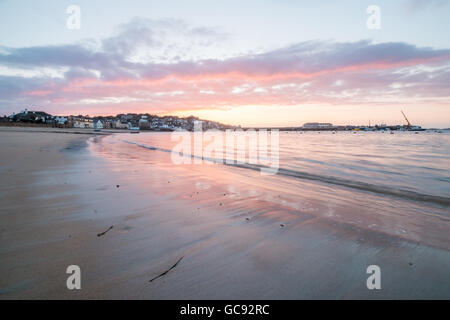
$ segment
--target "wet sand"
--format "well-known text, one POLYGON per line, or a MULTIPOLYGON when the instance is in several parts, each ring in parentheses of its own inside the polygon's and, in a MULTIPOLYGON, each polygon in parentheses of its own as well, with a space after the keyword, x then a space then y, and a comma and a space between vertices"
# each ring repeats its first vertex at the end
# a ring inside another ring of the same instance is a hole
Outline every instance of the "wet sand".
MULTIPOLYGON (((225 299, 359 299, 450 298, 450 257, 448 243, 430 236, 423 241, 407 236, 373 230, 335 218, 327 217, 327 199, 308 198, 298 192, 297 197, 303 206, 299 208, 290 204, 290 198, 265 185, 252 185, 254 172, 244 172, 232 167, 220 177, 213 167, 196 167, 190 171, 174 168, 158 155, 129 165, 129 159, 139 157, 131 150, 124 150, 120 161, 107 159, 97 136, 86 149, 86 141, 91 135, 42 132, 25 129, 18 132, 0 130, 2 184, 0 188, 0 202, 2 206, 0 217, 0 299, 225 299), (82 275, 81 290, 68 290, 66 286, 66 267, 73 264, 80 266, 82 275), (366 268, 373 263, 381 267, 381 290, 368 290, 366 286, 366 268)), ((342 207, 338 214, 359 217, 355 206, 342 207)), ((301 187, 318 188, 315 183, 301 187)))

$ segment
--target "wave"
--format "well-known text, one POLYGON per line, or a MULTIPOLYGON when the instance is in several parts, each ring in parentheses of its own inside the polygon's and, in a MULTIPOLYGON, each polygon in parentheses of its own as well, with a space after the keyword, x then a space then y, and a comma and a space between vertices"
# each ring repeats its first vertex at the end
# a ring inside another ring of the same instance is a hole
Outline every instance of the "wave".
MULTIPOLYGON (((393 196, 399 198, 411 200, 438 204, 444 206, 450 206, 450 198, 422 193, 405 189, 397 188, 393 188, 388 186, 380 185, 330 176, 314 174, 285 168, 278 168, 276 175, 284 176, 304 180, 317 181, 325 183, 378 194, 393 196)), ((202 157, 190 155, 191 158, 203 159, 203 160, 230 166, 259 171, 264 170, 273 171, 273 168, 264 165, 245 163, 228 163, 222 160, 224 159, 202 157)), ((137 146, 149 150, 171 153, 174 151, 159 147, 151 146, 125 140, 120 141, 137 146)), ((181 156, 186 156, 181 153, 178 154, 181 156)))

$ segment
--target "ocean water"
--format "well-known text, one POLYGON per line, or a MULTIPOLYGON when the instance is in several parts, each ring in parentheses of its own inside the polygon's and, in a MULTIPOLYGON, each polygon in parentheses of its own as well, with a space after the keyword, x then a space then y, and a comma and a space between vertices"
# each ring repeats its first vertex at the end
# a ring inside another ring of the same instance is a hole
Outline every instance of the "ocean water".
MULTIPOLYGON (((412 241, 423 242, 450 250, 450 132, 437 133, 429 131, 416 134, 412 132, 396 132, 392 134, 380 132, 279 132, 277 153, 272 153, 269 145, 268 157, 259 157, 258 153, 251 154, 248 145, 249 140, 242 140, 229 148, 221 144, 226 141, 225 135, 216 146, 217 153, 208 152, 207 161, 198 161, 201 153, 195 152, 194 136, 190 136, 193 158, 187 155, 192 163, 175 164, 173 160, 173 149, 179 151, 180 138, 174 138, 170 132, 142 132, 138 134, 121 133, 106 137, 91 144, 91 150, 96 154, 114 163, 116 170, 133 167, 147 168, 144 174, 152 180, 152 187, 167 188, 166 177, 156 176, 152 172, 163 170, 180 178, 181 189, 197 188, 204 184, 208 190, 211 185, 221 185, 222 189, 235 195, 236 210, 252 212, 263 211, 264 206, 270 205, 274 212, 299 212, 342 223, 399 236, 412 241), (244 164, 228 164, 222 160, 231 154, 240 154, 246 153, 244 164), (275 175, 265 175, 261 173, 261 167, 276 166, 275 175), (269 162, 271 154, 277 156, 277 161, 269 162)), ((198 148, 207 148, 209 139, 198 148)), ((181 192, 176 187, 166 192, 181 192)))
MULTIPOLYGON (((289 175, 293 178, 316 180, 343 186, 366 189, 375 192, 391 192, 395 195, 409 197, 417 196, 417 200, 432 201, 442 201, 450 206, 450 132, 440 134, 431 132, 416 134, 409 132, 398 132, 393 135, 380 132, 359 132, 355 135, 350 132, 339 132, 335 134, 328 132, 281 132, 279 136, 279 167, 278 174, 289 175)), ((136 135, 117 136, 120 141, 142 147, 147 147, 147 151, 170 152, 179 141, 172 141, 170 133, 144 133, 136 135)), ((234 150, 242 150, 247 156, 244 162, 249 163, 248 155, 251 153, 247 145, 236 145, 234 150)), ((216 155, 215 160, 227 159, 216 155)), ((226 152, 226 148, 220 148, 219 151, 226 152)), ((268 149, 269 157, 271 150, 269 144, 268 149)), ((195 139, 192 135, 192 147, 195 139)))

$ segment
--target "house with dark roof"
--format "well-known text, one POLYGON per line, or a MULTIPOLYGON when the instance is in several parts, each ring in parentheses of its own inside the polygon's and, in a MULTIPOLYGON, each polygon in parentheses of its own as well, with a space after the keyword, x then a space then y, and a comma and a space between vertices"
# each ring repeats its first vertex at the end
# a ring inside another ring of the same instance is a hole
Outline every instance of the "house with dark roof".
POLYGON ((14 114, 10 117, 10 121, 14 122, 35 123, 53 123, 55 118, 51 115, 45 112, 41 111, 29 111, 26 109, 18 114, 14 114))

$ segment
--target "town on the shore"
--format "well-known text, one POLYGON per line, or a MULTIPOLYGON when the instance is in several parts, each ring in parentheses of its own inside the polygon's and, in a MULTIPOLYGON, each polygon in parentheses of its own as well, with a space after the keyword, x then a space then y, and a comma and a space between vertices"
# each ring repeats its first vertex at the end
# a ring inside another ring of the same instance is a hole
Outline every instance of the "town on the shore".
MULTIPOLYGON (((97 130, 106 129, 126 129, 134 131, 139 130, 166 131, 184 130, 193 131, 196 124, 201 123, 203 130, 216 130, 237 129, 242 127, 224 124, 214 121, 200 119, 194 116, 182 117, 168 115, 164 116, 160 116, 146 113, 142 114, 134 113, 118 114, 115 116, 102 116, 90 117, 87 115, 54 116, 44 111, 32 111, 26 109, 18 113, 14 113, 8 116, 0 117, 0 125, 21 126, 25 125, 68 128, 84 128, 97 130)), ((354 131, 375 131, 386 130, 393 131, 397 130, 402 131, 421 131, 425 130, 418 126, 412 125, 405 116, 407 124, 399 125, 394 125, 378 124, 373 126, 357 125, 334 125, 330 123, 309 122, 297 127, 272 127, 269 129, 277 129, 287 131, 354 131)), ((260 128, 251 128, 254 129, 262 129, 260 128)))
POLYGON ((65 128, 109 129, 147 130, 160 131, 164 131, 185 130, 192 131, 196 123, 201 122, 203 130, 215 129, 220 130, 232 129, 237 127, 228 125, 213 121, 205 120, 201 120, 197 117, 191 116, 185 118, 176 116, 159 116, 146 113, 142 114, 133 113, 121 114, 114 116, 104 116, 90 117, 87 115, 54 116, 44 111, 32 111, 26 109, 18 113, 14 113, 9 116, 0 117, 0 123, 7 125, 30 125, 65 128))

